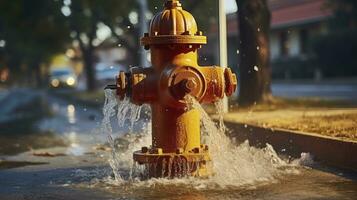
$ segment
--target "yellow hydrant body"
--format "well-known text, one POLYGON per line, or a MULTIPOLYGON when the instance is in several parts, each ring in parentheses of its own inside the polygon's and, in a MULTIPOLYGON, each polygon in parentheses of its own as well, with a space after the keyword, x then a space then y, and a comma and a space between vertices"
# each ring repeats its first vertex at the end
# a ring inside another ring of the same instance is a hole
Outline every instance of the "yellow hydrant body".
POLYGON ((211 103, 223 98, 225 94, 229 96, 235 91, 237 84, 236 76, 227 68, 212 66, 199 66, 197 62, 198 58, 197 50, 206 42, 206 37, 198 30, 195 20, 191 14, 183 10, 178 0, 168 0, 163 11, 154 16, 150 24, 150 31, 140 40, 146 49, 150 49, 152 66, 148 68, 132 68, 129 73, 120 72, 116 85, 117 93, 120 98, 130 97, 132 103, 140 105, 146 103, 151 105, 152 113, 152 146, 143 148, 133 154, 134 160, 140 164, 144 164, 150 177, 177 177, 189 175, 194 176, 206 176, 211 173, 207 165, 210 160, 208 145, 201 144, 200 131, 200 112, 196 109, 188 109, 185 96, 190 95, 202 103, 211 103))

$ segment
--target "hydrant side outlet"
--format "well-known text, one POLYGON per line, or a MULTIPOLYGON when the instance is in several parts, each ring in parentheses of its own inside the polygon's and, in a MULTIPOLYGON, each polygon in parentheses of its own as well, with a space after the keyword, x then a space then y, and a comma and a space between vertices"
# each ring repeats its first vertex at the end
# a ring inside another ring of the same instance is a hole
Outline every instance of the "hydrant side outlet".
POLYGON ((129 74, 121 72, 117 79, 117 93, 122 99, 126 96, 130 97, 131 102, 140 105, 146 103, 151 105, 152 113, 152 146, 143 148, 133 154, 134 160, 140 164, 144 164, 150 177, 207 176, 213 173, 209 167, 210 158, 208 145, 201 144, 200 131, 200 112, 196 109, 187 109, 187 103, 184 96, 190 95, 202 103, 212 103, 224 97, 232 95, 236 89, 237 85, 236 75, 229 69, 216 66, 199 66, 197 62, 198 58, 197 50, 206 42, 206 38, 198 29, 194 17, 188 12, 182 9, 181 3, 177 0, 168 0, 163 11, 155 15, 151 21, 149 33, 145 34, 140 43, 151 51, 152 68, 132 68, 129 74))

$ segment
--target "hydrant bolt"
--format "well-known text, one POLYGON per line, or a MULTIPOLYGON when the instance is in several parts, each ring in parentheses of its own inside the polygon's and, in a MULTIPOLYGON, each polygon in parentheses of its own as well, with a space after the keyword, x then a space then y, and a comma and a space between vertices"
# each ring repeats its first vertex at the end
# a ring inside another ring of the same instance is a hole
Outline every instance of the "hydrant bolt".
POLYGON ((183 148, 179 148, 176 150, 176 154, 183 154, 184 152, 183 148))
POLYGON ((148 153, 149 150, 148 147, 142 147, 141 152, 144 153, 148 153))

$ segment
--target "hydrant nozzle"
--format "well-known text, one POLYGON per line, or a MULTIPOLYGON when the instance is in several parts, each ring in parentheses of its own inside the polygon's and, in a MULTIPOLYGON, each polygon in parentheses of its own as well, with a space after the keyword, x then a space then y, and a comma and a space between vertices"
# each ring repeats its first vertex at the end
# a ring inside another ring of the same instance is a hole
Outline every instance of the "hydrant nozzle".
POLYGON ((235 92, 237 85, 236 75, 230 69, 216 66, 199 66, 197 62, 198 58, 198 49, 206 43, 207 39, 197 27, 196 21, 190 13, 182 9, 181 3, 177 0, 167 0, 163 11, 155 15, 151 21, 149 31, 141 39, 141 43, 146 49, 150 49, 151 55, 152 67, 143 68, 139 67, 131 68, 129 73, 120 72, 115 86, 109 85, 110 89, 115 88, 120 98, 128 97, 133 104, 150 104, 152 112, 152 147, 145 147, 133 153, 133 158, 137 163, 145 165, 150 177, 208 176, 212 174, 209 164, 211 160, 208 145, 201 144, 200 131, 200 111, 194 108, 189 110, 185 96, 190 95, 201 103, 210 103, 215 102, 224 97, 224 95, 230 96, 235 92))

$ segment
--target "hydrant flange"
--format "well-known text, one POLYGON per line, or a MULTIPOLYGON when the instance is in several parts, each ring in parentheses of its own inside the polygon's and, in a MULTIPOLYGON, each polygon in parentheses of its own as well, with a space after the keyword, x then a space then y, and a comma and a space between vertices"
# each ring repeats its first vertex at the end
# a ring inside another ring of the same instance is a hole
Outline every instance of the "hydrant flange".
POLYGON ((207 145, 203 145, 199 148, 194 149, 189 152, 185 152, 182 148, 178 149, 173 153, 164 153, 162 149, 156 148, 150 149, 144 146, 141 151, 137 151, 133 153, 133 158, 136 162, 140 164, 144 164, 151 167, 147 168, 149 176, 157 178, 164 177, 180 177, 191 176, 206 177, 212 174, 209 167, 206 167, 211 160, 209 154, 207 145))

